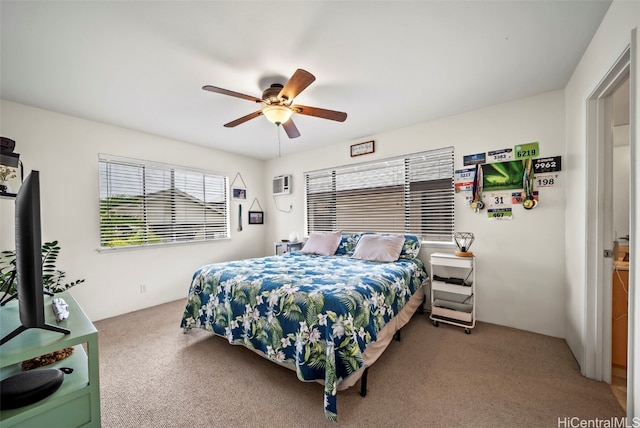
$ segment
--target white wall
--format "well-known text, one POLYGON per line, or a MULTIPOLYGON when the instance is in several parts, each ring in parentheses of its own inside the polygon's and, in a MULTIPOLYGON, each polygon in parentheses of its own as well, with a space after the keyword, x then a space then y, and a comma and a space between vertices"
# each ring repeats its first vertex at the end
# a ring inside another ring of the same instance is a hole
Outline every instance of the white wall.
MULTIPOLYGON (((43 241, 59 240, 62 248, 59 259, 59 268, 67 273, 69 280, 85 278, 86 282, 73 288, 72 293, 93 321, 185 297, 194 269, 206 263, 263 255, 264 235, 262 226, 246 226, 242 232, 236 232, 238 201, 231 201, 231 239, 219 242, 99 252, 98 152, 205 169, 225 173, 232 180, 239 171, 247 187, 247 200, 243 205, 245 213, 254 197, 263 200, 264 162, 231 154, 30 107, 1 100, 2 121, 0 135, 14 139, 27 173, 30 169, 41 171, 41 205, 43 241), (140 293, 140 284, 146 284, 146 293, 140 293)), ((0 250, 14 249, 13 213, 14 201, 6 199, 0 199, 0 250)))
MULTIPOLYGON (((462 155, 512 147, 516 144, 539 141, 542 157, 564 155, 565 126, 564 119, 564 97, 562 91, 555 91, 530 98, 491 107, 378 135, 364 137, 360 140, 329 145, 325 148, 288 156, 267 162, 265 192, 270 192, 270 178, 282 174, 294 174, 294 195, 277 197, 278 206, 283 210, 293 206, 291 214, 276 210, 273 198, 266 206, 268 226, 264 252, 271 250, 272 241, 288 237, 292 230, 302 236, 304 231, 304 212, 303 172, 353 163, 364 162, 449 146, 455 146, 455 169, 462 168, 462 155), (375 140, 375 154, 350 158, 350 144, 371 140, 375 140)), ((564 220, 566 176, 562 173, 560 187, 540 189, 540 202, 534 210, 526 211, 519 205, 513 207, 514 219, 506 222, 488 221, 486 211, 476 214, 465 206, 461 195, 456 195, 456 231, 472 231, 477 238, 471 249, 477 257, 477 316, 479 320, 523 329, 564 338, 564 220)), ((420 257, 425 261, 434 248, 425 248, 420 257)))

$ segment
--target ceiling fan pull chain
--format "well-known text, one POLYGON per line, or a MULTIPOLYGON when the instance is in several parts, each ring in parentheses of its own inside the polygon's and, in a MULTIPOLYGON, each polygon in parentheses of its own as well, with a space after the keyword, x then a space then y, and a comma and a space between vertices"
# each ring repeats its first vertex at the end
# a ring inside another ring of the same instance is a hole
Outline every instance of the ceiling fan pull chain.
POLYGON ((281 155, 281 137, 280 126, 278 123, 276 126, 277 131, 278 143, 278 156, 280 159, 281 155))

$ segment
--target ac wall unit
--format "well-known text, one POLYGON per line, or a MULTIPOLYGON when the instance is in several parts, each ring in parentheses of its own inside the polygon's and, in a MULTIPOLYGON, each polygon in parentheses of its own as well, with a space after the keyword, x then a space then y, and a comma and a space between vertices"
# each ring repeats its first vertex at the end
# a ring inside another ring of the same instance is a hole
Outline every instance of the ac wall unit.
POLYGON ((291 190, 292 176, 290 175, 284 175, 280 176, 274 177, 273 182, 273 195, 286 195, 291 194, 291 190))

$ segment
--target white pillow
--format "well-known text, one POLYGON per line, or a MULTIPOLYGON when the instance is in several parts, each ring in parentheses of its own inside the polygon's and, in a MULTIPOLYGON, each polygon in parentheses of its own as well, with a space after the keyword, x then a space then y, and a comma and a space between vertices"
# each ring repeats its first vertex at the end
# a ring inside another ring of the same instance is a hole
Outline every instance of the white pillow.
POLYGON ((398 260, 405 241, 404 235, 378 235, 372 234, 370 235, 363 235, 358 242, 352 258, 371 261, 390 262, 398 260))
POLYGON ((341 241, 342 233, 340 230, 335 232, 312 232, 300 252, 329 256, 334 255, 341 241))

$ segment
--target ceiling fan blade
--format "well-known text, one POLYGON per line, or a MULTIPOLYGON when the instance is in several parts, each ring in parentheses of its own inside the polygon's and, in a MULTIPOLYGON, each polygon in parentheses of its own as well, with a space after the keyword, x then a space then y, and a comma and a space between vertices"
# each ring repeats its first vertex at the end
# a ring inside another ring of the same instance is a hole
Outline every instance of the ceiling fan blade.
POLYGON ((221 94, 235 97, 257 102, 262 102, 262 99, 252 96, 236 92, 221 88, 209 85, 206 85, 201 89, 221 94))
POLYGON ((281 98, 285 98, 290 101, 292 100, 313 82, 315 78, 312 74, 302 69, 297 69, 289 80, 284 86, 277 97, 281 98))
POLYGON ((295 112, 301 114, 306 115, 328 119, 340 122, 344 122, 347 117, 347 113, 331 110, 314 107, 305 106, 301 105, 294 105, 290 108, 295 112))
POLYGON ((282 124, 282 126, 290 139, 299 137, 300 135, 299 131, 291 118, 290 119, 282 124))
POLYGON ((240 118, 230 122, 224 125, 224 127, 234 127, 241 124, 246 122, 263 114, 261 110, 259 110, 244 116, 240 118))

